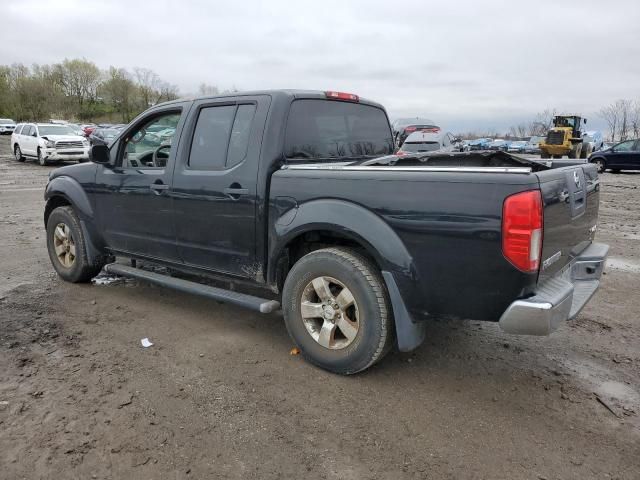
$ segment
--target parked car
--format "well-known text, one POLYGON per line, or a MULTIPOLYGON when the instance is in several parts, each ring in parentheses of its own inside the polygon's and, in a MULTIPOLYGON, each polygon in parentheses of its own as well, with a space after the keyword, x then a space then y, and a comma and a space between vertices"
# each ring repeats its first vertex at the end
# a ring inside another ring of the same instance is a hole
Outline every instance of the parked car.
POLYGON ((424 118, 414 117, 416 118, 405 118, 396 120, 392 125, 395 144, 398 146, 402 145, 409 135, 416 132, 437 133, 440 131, 440 127, 438 126, 431 120, 424 118))
POLYGON ((396 154, 401 156, 414 153, 431 152, 449 152, 458 151, 458 144, 454 143, 456 139, 452 134, 448 133, 415 132, 409 135, 396 154))
POLYGON ((108 145, 120 132, 120 130, 113 128, 99 128, 94 129, 90 136, 88 138, 91 145, 97 145, 99 144, 104 145, 108 145))
POLYGON ((591 152, 595 152, 603 149, 604 143, 604 139, 603 134, 599 131, 592 130, 584 132, 583 137, 583 148, 582 146, 583 151, 591 152), (590 147, 585 147, 588 143, 590 147), (584 150, 586 148, 588 150, 584 150))
POLYGON ((488 138, 478 138, 480 139, 475 139, 468 142, 468 150, 470 151, 487 150, 490 143, 491 143, 492 139, 488 138))
POLYGON ((10 119, 0 119, 0 134, 11 134, 14 130, 16 125, 14 120, 10 119))
POLYGON ((524 153, 525 151, 526 146, 527 142, 525 141, 514 141, 510 143, 507 149, 508 152, 515 153, 524 153))
POLYGON ((526 143, 524 152, 528 154, 541 154, 540 146, 540 142, 546 138, 542 136, 532 136, 526 143))
POLYGON ((510 142, 506 140, 502 139, 495 139, 490 143, 488 144, 487 148, 488 150, 501 151, 507 151, 510 144, 510 142))
POLYGON ((46 188, 44 217, 48 250, 54 270, 67 282, 87 282, 104 267, 108 273, 129 276, 268 313, 282 309, 289 334, 305 359, 330 371, 348 375, 369 368, 396 344, 400 351, 411 351, 424 341, 428 319, 443 315, 498 322, 504 331, 516 334, 547 335, 578 313, 597 289, 609 246, 592 242, 598 215, 599 195, 596 166, 587 163, 559 168, 502 154, 468 153, 393 155, 392 132, 383 106, 348 93, 283 90, 174 101, 154 106, 135 119, 110 146, 94 145, 91 150, 92 163, 53 170, 46 188), (170 145, 144 144, 147 130, 161 122, 176 127, 170 145), (171 274, 142 269, 119 260, 132 258, 167 267, 171 274), (193 279, 199 277, 223 277, 233 285, 233 290, 212 287, 193 279), (180 278, 181 272, 190 272, 191 279, 180 278))
POLYGON ((83 162, 88 160, 89 150, 89 141, 83 137, 75 134, 73 130, 66 125, 58 124, 43 124, 25 123, 13 132, 10 144, 16 160, 23 161, 27 158, 35 158, 43 166, 50 162, 69 160, 83 162))
POLYGON ((607 149, 594 152, 589 158, 589 162, 596 164, 600 173, 604 172, 608 169, 617 174, 621 170, 640 170, 640 139, 633 139, 618 143, 607 149))

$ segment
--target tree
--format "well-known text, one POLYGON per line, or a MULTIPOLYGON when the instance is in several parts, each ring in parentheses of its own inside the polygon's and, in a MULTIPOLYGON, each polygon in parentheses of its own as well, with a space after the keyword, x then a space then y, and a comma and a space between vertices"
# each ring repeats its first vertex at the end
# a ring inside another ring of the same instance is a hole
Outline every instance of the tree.
POLYGON ((159 76, 153 71, 146 68, 134 67, 134 73, 143 109, 145 109, 157 103, 161 96, 160 87, 161 89, 161 82, 159 76))
POLYGON ((102 83, 100 91, 104 94, 108 102, 116 112, 120 113, 123 122, 128 123, 133 117, 133 103, 136 90, 136 86, 125 68, 118 68, 111 66, 109 69, 106 80, 102 83))
POLYGON ((101 72, 95 64, 85 59, 76 59, 72 60, 66 59, 61 64, 54 65, 54 69, 58 81, 67 97, 74 98, 81 110, 86 101, 96 100, 97 90, 101 80, 101 72))
POLYGON ((200 96, 214 96, 219 94, 220 92, 217 86, 211 85, 205 83, 201 83, 198 88, 198 92, 200 96))
POLYGON ((620 141, 627 139, 631 129, 635 135, 637 129, 640 130, 640 119, 637 117, 640 116, 640 111, 635 110, 638 106, 638 102, 633 102, 630 100, 621 99, 601 109, 598 114, 602 118, 607 122, 609 129, 611 142, 615 142, 616 138, 620 141))

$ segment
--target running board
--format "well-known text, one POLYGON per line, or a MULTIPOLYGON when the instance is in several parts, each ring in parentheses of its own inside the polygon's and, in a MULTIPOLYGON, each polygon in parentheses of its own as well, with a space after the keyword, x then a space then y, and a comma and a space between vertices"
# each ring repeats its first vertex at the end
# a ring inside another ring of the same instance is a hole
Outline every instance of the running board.
POLYGON ((203 296, 227 303, 233 304, 263 313, 272 313, 280 308, 280 303, 274 300, 270 300, 227 290, 148 271, 116 263, 106 264, 104 268, 106 272, 117 275, 135 278, 166 287, 184 292, 203 296))

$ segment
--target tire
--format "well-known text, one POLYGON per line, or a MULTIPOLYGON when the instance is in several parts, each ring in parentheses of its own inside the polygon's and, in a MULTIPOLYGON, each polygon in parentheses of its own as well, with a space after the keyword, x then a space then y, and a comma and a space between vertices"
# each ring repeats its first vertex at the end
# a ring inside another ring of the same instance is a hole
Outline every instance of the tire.
POLYGON ((582 149, 580 154, 580 158, 585 159, 589 158, 592 152, 592 145, 589 143, 585 144, 582 144, 582 149))
POLYGON ((562 157, 562 155, 553 155, 553 158, 556 159, 561 159, 562 157))
POLYGON ((540 155, 542 159, 548 159, 550 158, 550 154, 544 151, 541 151, 540 155))
POLYGON ((285 322, 289 334, 305 359, 316 366, 335 373, 347 375, 365 370, 381 359, 393 346, 392 314, 386 289, 379 271, 371 261, 353 250, 341 248, 326 248, 309 253, 300 259, 291 269, 285 281, 283 292, 283 307, 285 322), (312 308, 307 308, 306 315, 303 315, 303 301, 312 308), (325 292, 325 302, 317 291, 325 292), (342 303, 349 306, 345 308, 338 304, 342 296, 342 303), (345 298, 353 299, 353 303, 345 302, 345 298), (321 312, 328 318, 314 315, 321 312), (326 327, 331 333, 323 336, 326 327), (344 289, 352 295, 344 295, 344 289), (336 317, 330 318, 333 311, 336 317))
POLYGON ((581 158, 582 147, 582 143, 577 143, 572 146, 572 147, 568 155, 568 158, 573 159, 577 159, 581 158))
POLYGON ((23 156, 20 148, 19 145, 16 144, 14 148, 14 155, 16 160, 20 162, 24 162, 25 161, 25 157, 23 156))
POLYGON ((39 165, 44 166, 48 165, 47 164, 47 162, 42 153, 42 149, 38 148, 37 153, 37 157, 39 165))
POLYGON ((597 170, 599 174, 601 174, 605 172, 606 168, 606 164, 603 158, 597 158, 591 161, 591 163, 593 163, 597 166, 597 170))
POLYGON ((58 274, 63 280, 74 283, 87 282, 97 275, 105 264, 89 264, 86 248, 86 242, 80 225, 80 221, 72 207, 68 206, 62 206, 53 210, 47 221, 47 248, 52 265, 58 274), (69 239, 66 243, 62 239, 69 239))

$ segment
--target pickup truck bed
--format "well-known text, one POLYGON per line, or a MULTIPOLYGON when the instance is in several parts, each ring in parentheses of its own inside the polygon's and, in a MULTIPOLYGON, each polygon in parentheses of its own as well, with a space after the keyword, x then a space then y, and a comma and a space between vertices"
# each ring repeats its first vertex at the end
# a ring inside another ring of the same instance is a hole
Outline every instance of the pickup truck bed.
POLYGON ((68 281, 86 281, 113 257, 140 259, 169 267, 173 271, 226 280, 238 290, 263 289, 266 299, 233 292, 124 267, 110 267, 113 271, 268 312, 281 302, 287 329, 307 360, 337 373, 354 373, 373 365, 395 343, 400 350, 411 350, 422 343, 429 318, 450 316, 499 322, 507 332, 545 335, 576 315, 597 288, 608 247, 594 243, 599 203, 599 181, 594 164, 562 166, 532 161, 500 152, 439 153, 393 156, 393 138, 384 109, 376 103, 338 92, 275 91, 258 92, 169 103, 154 107, 132 122, 110 146, 93 146, 91 164, 56 169, 47 187, 45 217, 50 254, 55 270, 68 281), (159 122, 176 130, 171 140, 156 145, 152 136, 145 140, 146 128, 159 122), (57 229, 65 226, 83 255, 69 257, 69 239, 57 229))

